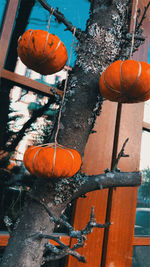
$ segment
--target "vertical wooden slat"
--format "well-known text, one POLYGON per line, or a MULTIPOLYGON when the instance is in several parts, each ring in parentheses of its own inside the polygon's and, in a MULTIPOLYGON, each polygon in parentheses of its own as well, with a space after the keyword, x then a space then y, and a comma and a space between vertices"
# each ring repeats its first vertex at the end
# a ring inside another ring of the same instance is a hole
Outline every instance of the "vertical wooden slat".
MULTIPOLYGON (((4 231, 0 231, 0 247, 4 247, 7 246, 9 238, 10 238, 10 234, 8 232, 4 231)), ((55 234, 52 236, 57 237, 59 237, 60 241, 62 242, 67 246, 69 246, 70 241, 70 237, 68 236, 56 234, 55 236, 55 234)), ((50 243, 56 246, 60 246, 59 245, 56 241, 52 240, 49 240, 50 243)))
MULTIPOLYGON (((111 167, 111 159, 113 146, 114 132, 116 114, 117 108, 117 104, 107 101, 105 101, 103 105, 101 116, 97 118, 95 129, 98 132, 90 135, 86 148, 84 158, 83 171, 90 175, 90 174, 94 174, 103 173, 105 169, 111 167)), ((74 226, 76 229, 80 229, 84 227, 89 220, 90 216, 91 207, 94 206, 96 216, 96 220, 101 223, 105 223, 108 190, 98 191, 92 192, 88 194, 86 199, 78 199, 76 204, 74 222, 74 226)), ((94 229, 94 231, 89 235, 84 248, 77 250, 86 257, 87 263, 85 264, 80 263, 75 259, 73 257, 69 257, 68 263, 67 267, 84 266, 91 266, 98 267, 100 266, 104 229, 94 229)))
MULTIPOLYGON (((134 232, 134 227, 136 206, 137 190, 136 188, 117 188, 115 191, 114 189, 112 195, 110 219, 112 223, 107 234, 107 245, 105 248, 105 259, 104 257, 101 266, 130 267, 132 264, 132 244, 134 232)), ((142 130, 143 108, 143 103, 139 104, 124 104, 122 108, 122 113, 121 117, 119 134, 118 145, 118 152, 119 152, 125 139, 129 137, 128 143, 126 146, 125 152, 131 156, 128 158, 123 158, 121 159, 118 167, 123 171, 133 171, 138 170, 139 166, 140 152, 140 147, 142 130)))
POLYGON ((17 10, 19 4, 19 0, 12 0, 14 1, 9 1, 5 18, 5 22, 4 23, 2 32, 0 42, 0 74, 3 67, 5 62, 5 57, 6 59, 7 52, 9 45, 10 40, 15 19, 17 10))
MULTIPOLYGON (((119 131, 121 115, 122 108, 122 104, 120 103, 117 104, 116 120, 115 125, 113 145, 112 154, 111 165, 111 169, 113 169, 115 162, 116 157, 117 159, 117 151, 118 145, 119 131)), ((104 230, 104 234, 102 250, 102 254, 101 265, 104 266, 105 264, 106 255, 107 251, 107 247, 109 231, 110 228, 109 227, 105 229, 104 230)), ((113 195, 113 188, 112 188, 108 190, 108 198, 106 212, 106 217, 105 221, 108 222, 110 222, 111 212, 112 203, 113 195)))

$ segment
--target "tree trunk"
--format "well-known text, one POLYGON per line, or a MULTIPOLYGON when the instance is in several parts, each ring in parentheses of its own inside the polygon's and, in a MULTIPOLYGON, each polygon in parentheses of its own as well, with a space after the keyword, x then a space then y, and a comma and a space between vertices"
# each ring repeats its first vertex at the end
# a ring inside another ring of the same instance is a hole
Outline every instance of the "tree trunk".
MULTIPOLYGON (((101 72, 116 59, 120 58, 122 41, 124 39, 124 35, 128 30, 129 19, 128 14, 129 0, 112 1, 108 0, 95 0, 91 2, 90 18, 88 19, 86 31, 81 36, 77 50, 78 55, 75 67, 69 77, 67 99, 61 121, 61 129, 59 133, 59 143, 78 150, 83 156, 86 143, 93 126, 97 113, 100 109, 102 102, 102 98, 100 98, 98 82, 101 72)), ((38 232, 45 234, 49 234, 53 232, 54 224, 49 218, 42 206, 33 201, 27 199, 22 215, 17 224, 10 239, 3 258, 1 266, 18 267, 40 267, 44 248, 45 240, 41 240, 35 239, 33 235, 38 232)), ((34 188, 34 194, 44 200, 57 219, 67 206, 68 201, 61 203, 55 202, 55 183, 39 179, 34 188)))

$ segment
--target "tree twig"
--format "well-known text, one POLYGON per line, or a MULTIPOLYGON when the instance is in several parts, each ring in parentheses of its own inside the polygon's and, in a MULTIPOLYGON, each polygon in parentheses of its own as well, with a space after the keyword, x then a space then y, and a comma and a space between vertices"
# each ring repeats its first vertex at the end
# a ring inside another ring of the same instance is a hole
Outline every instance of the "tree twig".
POLYGON ((62 242, 60 240, 59 236, 51 235, 49 235, 38 233, 30 237, 35 238, 42 238, 52 240, 59 244, 61 248, 62 249, 57 248, 53 245, 48 243, 46 245, 46 250, 51 250, 49 251, 53 252, 53 255, 49 256, 43 258, 43 262, 53 260, 57 260, 62 258, 68 255, 71 255, 75 257, 80 261, 85 262, 85 258, 82 256, 72 248, 72 249, 70 248, 62 242))
POLYGON ((121 157, 129 157, 129 155, 124 153, 124 150, 127 143, 129 139, 128 137, 123 144, 123 145, 120 152, 119 153, 117 157, 114 165, 112 169, 112 171, 116 171, 117 169, 118 164, 121 157))
MULTIPOLYGON (((71 255, 75 257, 80 261, 82 262, 86 262, 84 257, 74 250, 76 249, 84 246, 85 240, 87 239, 87 235, 91 233, 94 227, 95 228, 102 228, 107 227, 111 224, 110 223, 100 224, 96 222, 94 211, 94 207, 92 207, 91 211, 90 220, 87 224, 85 228, 81 230, 75 230, 68 222, 67 227, 69 232, 69 236, 72 238, 76 238, 77 239, 77 243, 74 244, 73 248, 71 248, 66 245, 62 242, 60 241, 59 237, 58 237, 51 235, 47 235, 39 233, 33 235, 32 237, 37 238, 44 238, 48 239, 53 240, 59 244, 60 245, 60 249, 50 243, 46 244, 46 250, 50 250, 52 253, 53 254, 47 257, 44 257, 44 262, 47 261, 59 259, 68 255, 71 255)), ((44 201, 39 200, 39 203, 43 205, 44 203, 44 209, 46 206, 46 211, 48 211, 48 214, 51 214, 51 212, 44 202, 43 204, 42 202, 44 201)), ((62 219, 60 218, 56 221, 66 226, 66 222, 62 219)), ((36 201, 38 200, 37 198, 36 201)))
POLYGON ((81 255, 76 251, 73 250, 68 247, 63 250, 61 250, 57 248, 53 245, 51 244, 47 244, 47 249, 48 247, 50 251, 53 252, 53 255, 45 257, 43 259, 44 263, 45 261, 56 260, 57 260, 69 255, 71 255, 78 259, 78 261, 80 261, 84 263, 86 262, 85 257, 81 255))
POLYGON ((144 11, 141 19, 139 23, 136 28, 136 33, 142 25, 143 22, 146 17, 146 12, 147 12, 150 5, 150 0, 147 5, 147 6, 144 7, 144 11))
POLYGON ((76 27, 72 25, 72 23, 65 18, 64 14, 62 14, 57 8, 57 10, 52 7, 44 0, 38 0, 39 2, 43 7, 44 8, 51 13, 53 12, 53 14, 56 18, 59 21, 57 22, 62 22, 67 28, 65 29, 71 31, 72 33, 74 32, 74 28, 76 28, 75 35, 78 40, 79 38, 80 37, 82 33, 81 29, 77 28, 76 27))

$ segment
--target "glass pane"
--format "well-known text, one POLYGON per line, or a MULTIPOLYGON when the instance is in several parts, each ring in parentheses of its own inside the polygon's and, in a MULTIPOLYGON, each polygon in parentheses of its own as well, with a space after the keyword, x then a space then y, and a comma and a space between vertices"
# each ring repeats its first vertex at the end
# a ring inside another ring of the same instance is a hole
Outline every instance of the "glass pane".
POLYGON ((133 252, 133 256, 132 267, 149 267, 150 265, 150 246, 135 246, 133 252))
POLYGON ((150 236, 150 133, 145 131, 143 131, 142 138, 141 152, 140 171, 141 169, 143 174, 143 178, 142 185, 139 187, 138 191, 137 204, 136 214, 135 229, 135 235, 138 236, 150 236))
POLYGON ((142 204, 141 207, 137 207, 136 211, 136 215, 135 230, 135 235, 142 236, 149 236, 150 234, 150 208, 145 207, 144 208, 142 204))

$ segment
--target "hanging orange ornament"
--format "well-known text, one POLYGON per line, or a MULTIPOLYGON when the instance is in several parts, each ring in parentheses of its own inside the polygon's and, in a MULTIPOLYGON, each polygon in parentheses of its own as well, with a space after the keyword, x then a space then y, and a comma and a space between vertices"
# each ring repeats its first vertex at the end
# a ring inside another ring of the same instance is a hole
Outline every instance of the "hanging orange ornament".
POLYGON ((123 103, 133 103, 142 102, 147 100, 150 99, 150 64, 149 64, 145 62, 139 62, 135 60, 127 60, 123 61, 119 60, 110 65, 102 74, 99 81, 100 91, 103 97, 111 101, 123 103))
POLYGON ((18 40, 18 49, 17 47, 18 54, 22 62, 29 68, 41 74, 46 75, 55 73, 61 70, 65 65, 67 61, 68 57, 67 50, 65 46, 61 40, 55 35, 43 30, 34 30, 30 29, 25 32, 18 40))
POLYGON ((50 178, 52 177, 57 178, 66 177, 70 177, 77 173, 81 166, 81 157, 78 151, 59 145, 60 144, 51 143, 51 144, 40 146, 32 146, 30 147, 25 151, 23 161, 26 168, 29 172, 39 177, 50 178))

